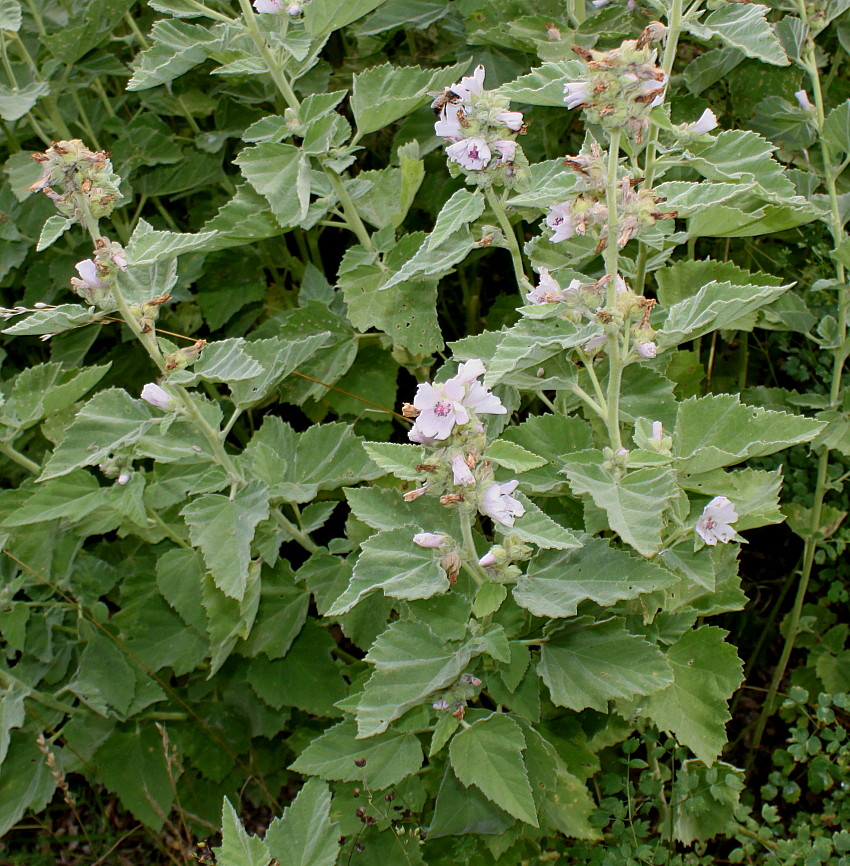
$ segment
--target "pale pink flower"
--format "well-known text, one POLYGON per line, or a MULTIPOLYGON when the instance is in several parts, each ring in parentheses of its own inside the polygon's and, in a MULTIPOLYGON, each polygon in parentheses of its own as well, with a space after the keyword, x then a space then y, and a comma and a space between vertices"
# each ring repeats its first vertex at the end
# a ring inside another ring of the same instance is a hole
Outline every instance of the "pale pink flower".
POLYGON ((806 90, 802 89, 794 93, 795 98, 796 98, 801 109, 808 111, 814 110, 814 107, 809 98, 806 90))
POLYGON ((587 341, 583 347, 583 349, 587 354, 605 346, 607 342, 607 337, 604 333, 593 337, 587 341))
POLYGON ((522 516, 525 512, 524 506, 516 499, 509 495, 518 487, 518 480, 513 480, 502 484, 498 483, 493 484, 483 493, 481 510, 498 523, 511 527, 514 525, 515 518, 522 516))
POLYGON ((706 109, 698 120, 690 125, 689 130, 692 134, 705 134, 713 130, 718 126, 718 122, 714 112, 710 109, 706 109))
POLYGON ((451 463, 454 485, 467 486, 475 484, 475 479, 469 467, 465 461, 462 455, 459 454, 454 456, 451 463))
POLYGON ((448 103, 440 110, 440 119, 435 122, 434 126, 436 135, 457 142, 463 137, 463 128, 459 119, 459 113, 463 113, 463 108, 453 103, 448 103))
POLYGON ((486 140, 476 137, 459 141, 447 147, 446 152, 449 159, 457 163, 467 170, 479 171, 485 168, 490 161, 492 155, 486 140))
POLYGON ((652 359, 656 357, 657 353, 657 346, 655 342, 651 341, 647 341, 636 344, 635 349, 637 355, 642 358, 647 359, 652 359))
POLYGON ((490 551, 479 559, 479 565, 482 567, 491 567, 497 564, 497 560, 494 554, 490 551))
POLYGON ((564 85, 564 99, 569 109, 579 108, 590 100, 592 96, 588 81, 577 81, 568 83, 564 85))
POLYGON ((449 541, 449 537, 443 534, 423 532, 414 535, 412 539, 415 544, 423 548, 430 549, 438 549, 446 546, 449 541))
POLYGON ((75 267, 83 284, 88 287, 93 288, 102 288, 105 284, 98 275, 96 262, 92 259, 86 259, 76 264, 75 267))
POLYGON ((549 213, 546 218, 546 225, 554 231, 550 239, 553 242, 565 240, 575 235, 576 231, 570 212, 570 202, 564 202, 550 207, 549 213))
POLYGON ((519 131, 522 128, 524 120, 522 112, 512 111, 501 111, 496 114, 495 118, 498 122, 502 123, 510 129, 515 132, 519 131))
POLYGON ((478 65, 474 71, 472 76, 463 77, 460 82, 451 86, 449 90, 460 98, 463 102, 468 102, 470 94, 479 94, 482 92, 485 75, 485 69, 483 65, 478 65))
POLYGON ((515 158, 517 143, 511 140, 499 140, 497 141, 491 142, 490 146, 498 152, 500 162, 512 162, 515 158))
POLYGON ((661 443, 663 436, 663 425, 661 421, 654 421, 652 424, 652 439, 657 442, 661 443))
POLYGON ((411 441, 429 444, 428 440, 434 441, 447 439, 456 424, 464 425, 470 422, 470 410, 482 414, 506 414, 507 410, 498 398, 476 380, 486 371, 481 359, 473 359, 460 365, 457 374, 443 383, 423 383, 419 385, 413 403, 419 414, 408 436, 411 441))
POLYGON ((739 518, 732 502, 726 496, 716 496, 705 507, 696 524, 695 531, 709 546, 715 546, 717 542, 727 543, 735 538, 735 531, 731 525, 739 518))
POLYGON ((141 398, 153 406, 162 409, 168 409, 172 407, 174 403, 174 398, 166 391, 158 385, 154 383, 148 383, 143 388, 141 394, 141 398))
POLYGON ((539 270, 539 279, 538 286, 526 295, 526 303, 539 304, 555 302, 561 299, 561 295, 560 286, 547 269, 541 267, 539 270))
POLYGON ((258 13, 265 14, 278 14, 283 8, 283 2, 280 0, 253 0, 253 6, 258 13))

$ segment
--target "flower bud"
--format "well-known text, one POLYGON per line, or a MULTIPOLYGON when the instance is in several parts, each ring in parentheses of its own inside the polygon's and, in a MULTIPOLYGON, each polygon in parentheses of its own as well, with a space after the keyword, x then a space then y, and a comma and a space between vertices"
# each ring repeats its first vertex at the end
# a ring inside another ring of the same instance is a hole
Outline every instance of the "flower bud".
POLYGON ((424 532, 413 535, 413 542, 422 548, 433 549, 441 548, 447 546, 450 540, 448 536, 438 533, 433 533, 424 532))
POLYGON ((172 408, 174 404, 174 398, 160 386, 154 383, 148 383, 143 388, 140 397, 151 405, 164 410, 172 408))
POLYGON ((639 342, 635 347, 635 351, 638 356, 645 359, 652 359, 656 357, 657 353, 657 344, 653 341, 639 342))

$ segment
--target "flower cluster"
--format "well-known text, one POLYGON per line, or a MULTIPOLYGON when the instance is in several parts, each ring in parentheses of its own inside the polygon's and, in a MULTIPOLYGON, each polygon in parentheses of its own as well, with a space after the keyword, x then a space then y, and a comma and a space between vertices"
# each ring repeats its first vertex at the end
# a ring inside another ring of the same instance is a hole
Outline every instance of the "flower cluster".
MULTIPOLYGON (((403 414, 416 420, 408 434, 409 440, 434 448, 427 462, 417 467, 428 477, 424 484, 404 495, 408 502, 427 494, 439 496, 442 504, 482 512, 501 525, 512 526, 516 517, 524 515, 524 506, 512 495, 519 482, 495 482, 495 469, 489 461, 480 458, 487 445, 487 437, 477 416, 488 414, 506 414, 507 410, 498 398, 477 380, 486 372, 483 363, 476 358, 460 365, 456 375, 442 383, 418 385, 413 404, 404 404, 403 414)), ((443 547, 432 534, 425 533, 415 542, 425 547, 443 547)))
POLYGON ((509 99, 483 88, 485 69, 480 64, 473 73, 437 95, 432 104, 436 117, 435 134, 451 142, 446 150, 451 172, 456 175, 461 169, 467 171, 467 180, 482 185, 500 185, 515 187, 527 178, 529 173, 527 161, 515 138, 526 131, 522 113, 509 110, 509 99))
POLYGON ((96 246, 95 257, 78 262, 75 267, 79 276, 71 278, 70 282, 75 292, 89 304, 106 309, 112 306, 111 287, 119 271, 127 270, 127 262, 124 249, 120 244, 100 238, 96 246))
MULTIPOLYGON (((526 303, 532 305, 553 304, 552 314, 569 320, 577 324, 583 320, 602 324, 608 330, 618 330, 628 323, 631 327, 635 355, 639 358, 650 359, 657 355, 657 347, 654 341, 655 332, 648 322, 656 301, 636 294, 619 274, 615 277, 616 299, 614 308, 605 307, 606 287, 611 278, 607 275, 594 282, 584 283, 574 278, 563 290, 556 279, 546 268, 540 268, 538 286, 526 295, 526 303)), ((587 342, 583 347, 585 352, 594 354, 607 344, 607 336, 603 333, 587 342)))
POLYGON ((34 192, 42 192, 50 198, 63 216, 78 222, 82 219, 83 208, 87 206, 95 220, 108 216, 121 196, 118 186, 120 178, 114 173, 107 152, 92 152, 79 140, 57 141, 43 153, 32 154, 33 159, 42 165, 42 177, 29 188, 34 192), (55 191, 57 186, 61 188, 62 193, 55 191))
MULTIPOLYGON (((546 224, 552 230, 551 241, 557 242, 590 232, 598 239, 597 251, 601 251, 607 244, 609 228, 609 215, 606 200, 606 158, 597 145, 592 143, 589 154, 565 158, 564 163, 578 175, 585 188, 573 199, 552 205, 546 218, 546 224)), ((617 200, 617 241, 620 248, 639 233, 642 228, 652 226, 659 220, 676 218, 677 213, 673 211, 662 211, 658 208, 663 201, 652 189, 645 187, 638 188, 640 181, 627 175, 619 180, 617 200)))
POLYGON ((663 102, 667 81, 664 71, 656 65, 656 50, 650 45, 664 36, 666 28, 658 22, 652 22, 636 40, 626 40, 617 48, 607 51, 589 50, 575 45, 573 49, 586 63, 586 75, 580 80, 567 83, 564 87, 564 100, 570 109, 580 108, 584 110, 589 121, 610 128, 626 128, 640 145, 648 123, 648 112, 663 102))

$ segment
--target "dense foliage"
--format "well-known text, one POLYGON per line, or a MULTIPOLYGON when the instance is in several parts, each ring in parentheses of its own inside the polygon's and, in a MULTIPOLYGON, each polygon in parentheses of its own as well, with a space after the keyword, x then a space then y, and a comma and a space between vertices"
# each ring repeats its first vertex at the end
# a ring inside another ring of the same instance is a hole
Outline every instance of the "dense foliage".
POLYGON ((232 0, 0 0, 0 114, 6 139, 0 201, 0 279, 6 299, 0 414, 0 638, 0 853, 11 862, 98 862, 141 833, 162 862, 214 857, 219 866, 464 863, 850 863, 847 566, 843 564, 850 429, 845 391, 850 141, 850 0, 738 3, 721 0, 566 0, 232 0))

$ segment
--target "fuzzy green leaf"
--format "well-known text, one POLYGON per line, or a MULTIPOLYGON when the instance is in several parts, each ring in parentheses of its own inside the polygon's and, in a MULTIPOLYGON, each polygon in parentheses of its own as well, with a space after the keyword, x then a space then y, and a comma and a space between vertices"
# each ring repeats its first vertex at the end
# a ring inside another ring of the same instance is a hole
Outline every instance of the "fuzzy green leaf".
POLYGON ((407 526, 374 535, 362 544, 361 551, 348 587, 327 612, 326 616, 339 616, 349 611, 364 597, 379 589, 387 596, 408 600, 428 598, 448 591, 450 586, 444 569, 432 550, 419 547, 411 541, 416 529, 407 526))
POLYGON ((485 206, 484 195, 479 191, 457 190, 445 204, 438 215, 432 232, 428 240, 428 249, 436 247, 453 235, 465 225, 477 219, 483 213, 485 206))
POLYGON ((458 79, 468 67, 468 62, 435 70, 424 70, 419 67, 394 67, 387 63, 369 68, 353 76, 353 89, 350 105, 355 118, 359 137, 381 129, 398 119, 405 116, 431 99, 427 91, 448 87, 458 79))
POLYGON ((688 632, 668 650, 667 659, 673 671, 673 683, 667 688, 649 697, 644 706, 644 713, 662 729, 672 733, 708 766, 718 757, 726 741, 725 724, 730 718, 727 708, 727 701, 742 681, 742 665, 733 646, 723 641, 728 632, 714 626, 702 626, 688 632))
POLYGON ((554 704, 578 711, 591 708, 603 713, 608 711, 608 701, 652 694, 670 685, 673 680, 669 665, 660 649, 639 636, 629 634, 622 621, 616 620, 595 623, 587 616, 573 621, 542 646, 538 672, 548 687, 554 704))
POLYGON ((705 20, 688 28, 698 36, 704 38, 706 32, 721 39, 725 44, 742 52, 747 56, 775 65, 784 66, 788 65, 788 60, 776 35, 766 17, 770 10, 768 6, 756 4, 742 4, 718 0, 712 11, 705 20))
POLYGON ((587 451, 566 455, 564 471, 574 492, 578 494, 589 494, 596 506, 605 510, 611 526, 623 539, 643 555, 652 555, 661 547, 661 515, 677 491, 671 468, 660 466, 630 471, 619 479, 603 466, 602 452, 592 449, 587 451))
POLYGON ((269 489, 256 481, 229 497, 219 494, 206 494, 198 497, 185 506, 180 512, 188 525, 192 543, 201 548, 207 566, 219 588, 229 597, 240 600, 245 596, 251 544, 257 524, 269 516, 269 489))
POLYGON ((391 731, 371 737, 367 740, 357 739, 357 728, 354 720, 346 720, 327 730, 320 736, 312 741, 289 768, 294 772, 317 776, 329 781, 360 782, 371 790, 380 790, 399 783, 406 777, 417 772, 422 767, 422 749, 415 735, 409 732, 391 731))
POLYGON ((285 228, 298 225, 307 215, 311 186, 309 160, 296 146, 282 143, 266 142, 241 151, 234 161, 253 188, 265 198, 280 225, 285 228))
POLYGON ((539 826, 531 788, 522 754, 526 747, 526 741, 518 724, 507 715, 495 714, 479 720, 455 735, 449 746, 449 753, 452 766, 459 780, 466 786, 475 785, 492 801, 513 816, 535 827, 539 826))
POLYGON ((548 62, 515 80, 501 86, 498 92, 515 101, 526 104, 565 108, 564 92, 564 84, 581 78, 585 73, 585 67, 581 60, 572 59, 566 61, 548 62))
POLYGON ((302 788, 290 806, 285 809, 281 818, 276 818, 269 826, 265 838, 269 853, 280 863, 289 866, 334 866, 339 855, 339 829, 337 823, 331 820, 331 792, 327 784, 317 779, 310 779, 302 788))
POLYGON ((136 57, 134 73, 127 85, 127 90, 136 91, 152 88, 170 82, 204 61, 210 44, 216 41, 218 37, 203 27, 178 21, 160 20, 155 22, 149 35, 152 44, 136 57))
POLYGON ((675 430, 673 448, 678 470, 693 475, 739 463, 748 458, 767 455, 796 444, 807 442, 814 438, 823 427, 823 422, 808 418, 741 404, 737 395, 720 394, 690 399, 680 404, 675 430))
POLYGON ((269 849, 264 841, 257 836, 250 836, 245 830, 235 810, 226 796, 223 801, 221 822, 222 832, 222 842, 221 847, 214 849, 218 866, 267 866, 271 858, 269 849))
POLYGON ((592 537, 583 537, 584 546, 577 550, 563 551, 542 551, 534 557, 513 591, 514 597, 518 604, 537 616, 564 618, 575 616, 579 603, 590 600, 604 607, 610 607, 618 601, 635 598, 642 594, 673 585, 677 580, 675 576, 657 565, 610 546, 606 540, 592 537))

